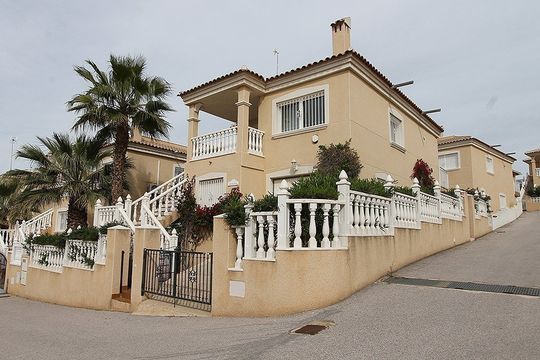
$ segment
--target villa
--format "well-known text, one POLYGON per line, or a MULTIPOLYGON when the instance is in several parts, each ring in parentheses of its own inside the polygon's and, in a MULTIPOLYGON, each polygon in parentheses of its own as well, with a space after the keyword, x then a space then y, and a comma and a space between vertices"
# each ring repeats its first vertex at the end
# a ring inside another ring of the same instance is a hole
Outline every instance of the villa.
POLYGON ((6 281, 10 294, 72 306, 133 312, 150 299, 201 308, 218 316, 262 316, 281 315, 315 309, 333 304, 406 265, 433 254, 473 240, 515 219, 521 212, 522 189, 516 201, 512 165, 515 159, 473 137, 441 137, 444 129, 360 54, 351 49, 351 19, 343 18, 331 24, 332 56, 268 78, 243 68, 179 93, 188 110, 188 147, 133 134, 127 152, 134 165, 130 178, 133 194, 110 205, 98 200, 88 222, 98 227, 115 222, 96 242, 67 239, 65 249, 43 244, 25 248, 29 233, 63 230, 61 206, 0 234, 0 249, 9 259, 6 281), (241 222, 232 225, 224 214, 213 217, 211 234, 200 251, 177 250, 179 233, 166 227, 178 217, 177 205, 189 179, 194 176, 196 201, 207 209, 234 188, 253 196, 240 207, 241 222), (377 194, 354 189, 354 182, 344 170, 331 185, 336 197, 308 198, 291 196, 291 185, 316 170, 319 146, 349 142, 359 155, 363 167, 359 177, 373 180, 383 191, 377 194), (433 186, 427 189, 410 175, 419 158, 435 169, 433 186), (202 111, 230 122, 230 127, 208 134, 198 134, 202 111), (275 209, 255 210, 253 199, 259 199, 269 192, 277 198, 275 209), (479 188, 468 194, 467 188, 479 188))

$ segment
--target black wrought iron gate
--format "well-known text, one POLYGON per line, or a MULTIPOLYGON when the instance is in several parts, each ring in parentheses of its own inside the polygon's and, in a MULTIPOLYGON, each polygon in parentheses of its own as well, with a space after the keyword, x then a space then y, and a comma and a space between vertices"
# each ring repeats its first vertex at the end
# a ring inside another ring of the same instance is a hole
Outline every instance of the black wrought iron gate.
POLYGON ((7 260, 5 256, 1 253, 0 254, 0 290, 5 290, 4 287, 5 280, 6 274, 7 264, 7 260))
POLYGON ((212 253, 179 251, 147 249, 144 249, 142 284, 141 293, 152 294, 170 298, 183 300, 210 305, 212 298, 212 253))

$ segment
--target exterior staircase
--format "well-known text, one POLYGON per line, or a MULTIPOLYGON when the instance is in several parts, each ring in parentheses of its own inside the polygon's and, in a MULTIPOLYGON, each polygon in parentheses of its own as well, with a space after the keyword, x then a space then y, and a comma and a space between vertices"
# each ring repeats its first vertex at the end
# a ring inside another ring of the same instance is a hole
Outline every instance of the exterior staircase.
POLYGON ((39 214, 27 221, 23 220, 22 222, 17 221, 13 229, 0 229, 0 250, 4 255, 12 247, 14 242, 21 243, 25 242, 26 238, 32 234, 37 235, 41 234, 52 226, 52 221, 53 209, 51 208, 39 214))
POLYGON ((176 247, 177 243, 177 239, 176 232, 168 233, 165 227, 169 225, 174 219, 173 218, 183 186, 187 181, 183 174, 179 174, 139 198, 132 201, 130 195, 126 196, 125 203, 120 197, 115 205, 109 206, 101 206, 100 200, 96 203, 94 215, 94 226, 100 226, 113 221, 121 221, 134 232, 136 226, 151 226, 159 228, 162 248, 167 249, 176 247))

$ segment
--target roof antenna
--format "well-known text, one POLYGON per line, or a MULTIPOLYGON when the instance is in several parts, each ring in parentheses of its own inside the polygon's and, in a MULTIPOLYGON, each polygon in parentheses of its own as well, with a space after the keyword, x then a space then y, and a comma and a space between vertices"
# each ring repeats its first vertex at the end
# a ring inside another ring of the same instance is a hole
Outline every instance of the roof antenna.
POLYGON ((279 53, 278 49, 275 48, 273 51, 273 53, 276 57, 276 75, 280 74, 279 73, 279 53))

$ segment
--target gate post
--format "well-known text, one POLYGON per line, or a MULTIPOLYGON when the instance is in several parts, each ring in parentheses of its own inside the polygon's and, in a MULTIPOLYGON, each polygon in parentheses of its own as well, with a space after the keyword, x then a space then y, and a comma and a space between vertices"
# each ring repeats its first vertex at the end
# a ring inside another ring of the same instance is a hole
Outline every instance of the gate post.
MULTIPOLYGON (((131 309, 133 312, 144 299, 144 294, 142 294, 144 261, 144 248, 153 249, 160 249, 160 230, 156 227, 142 226, 140 227, 136 227, 133 244, 132 284, 131 299, 131 309)), ((149 264, 146 268, 153 268, 149 264)))

